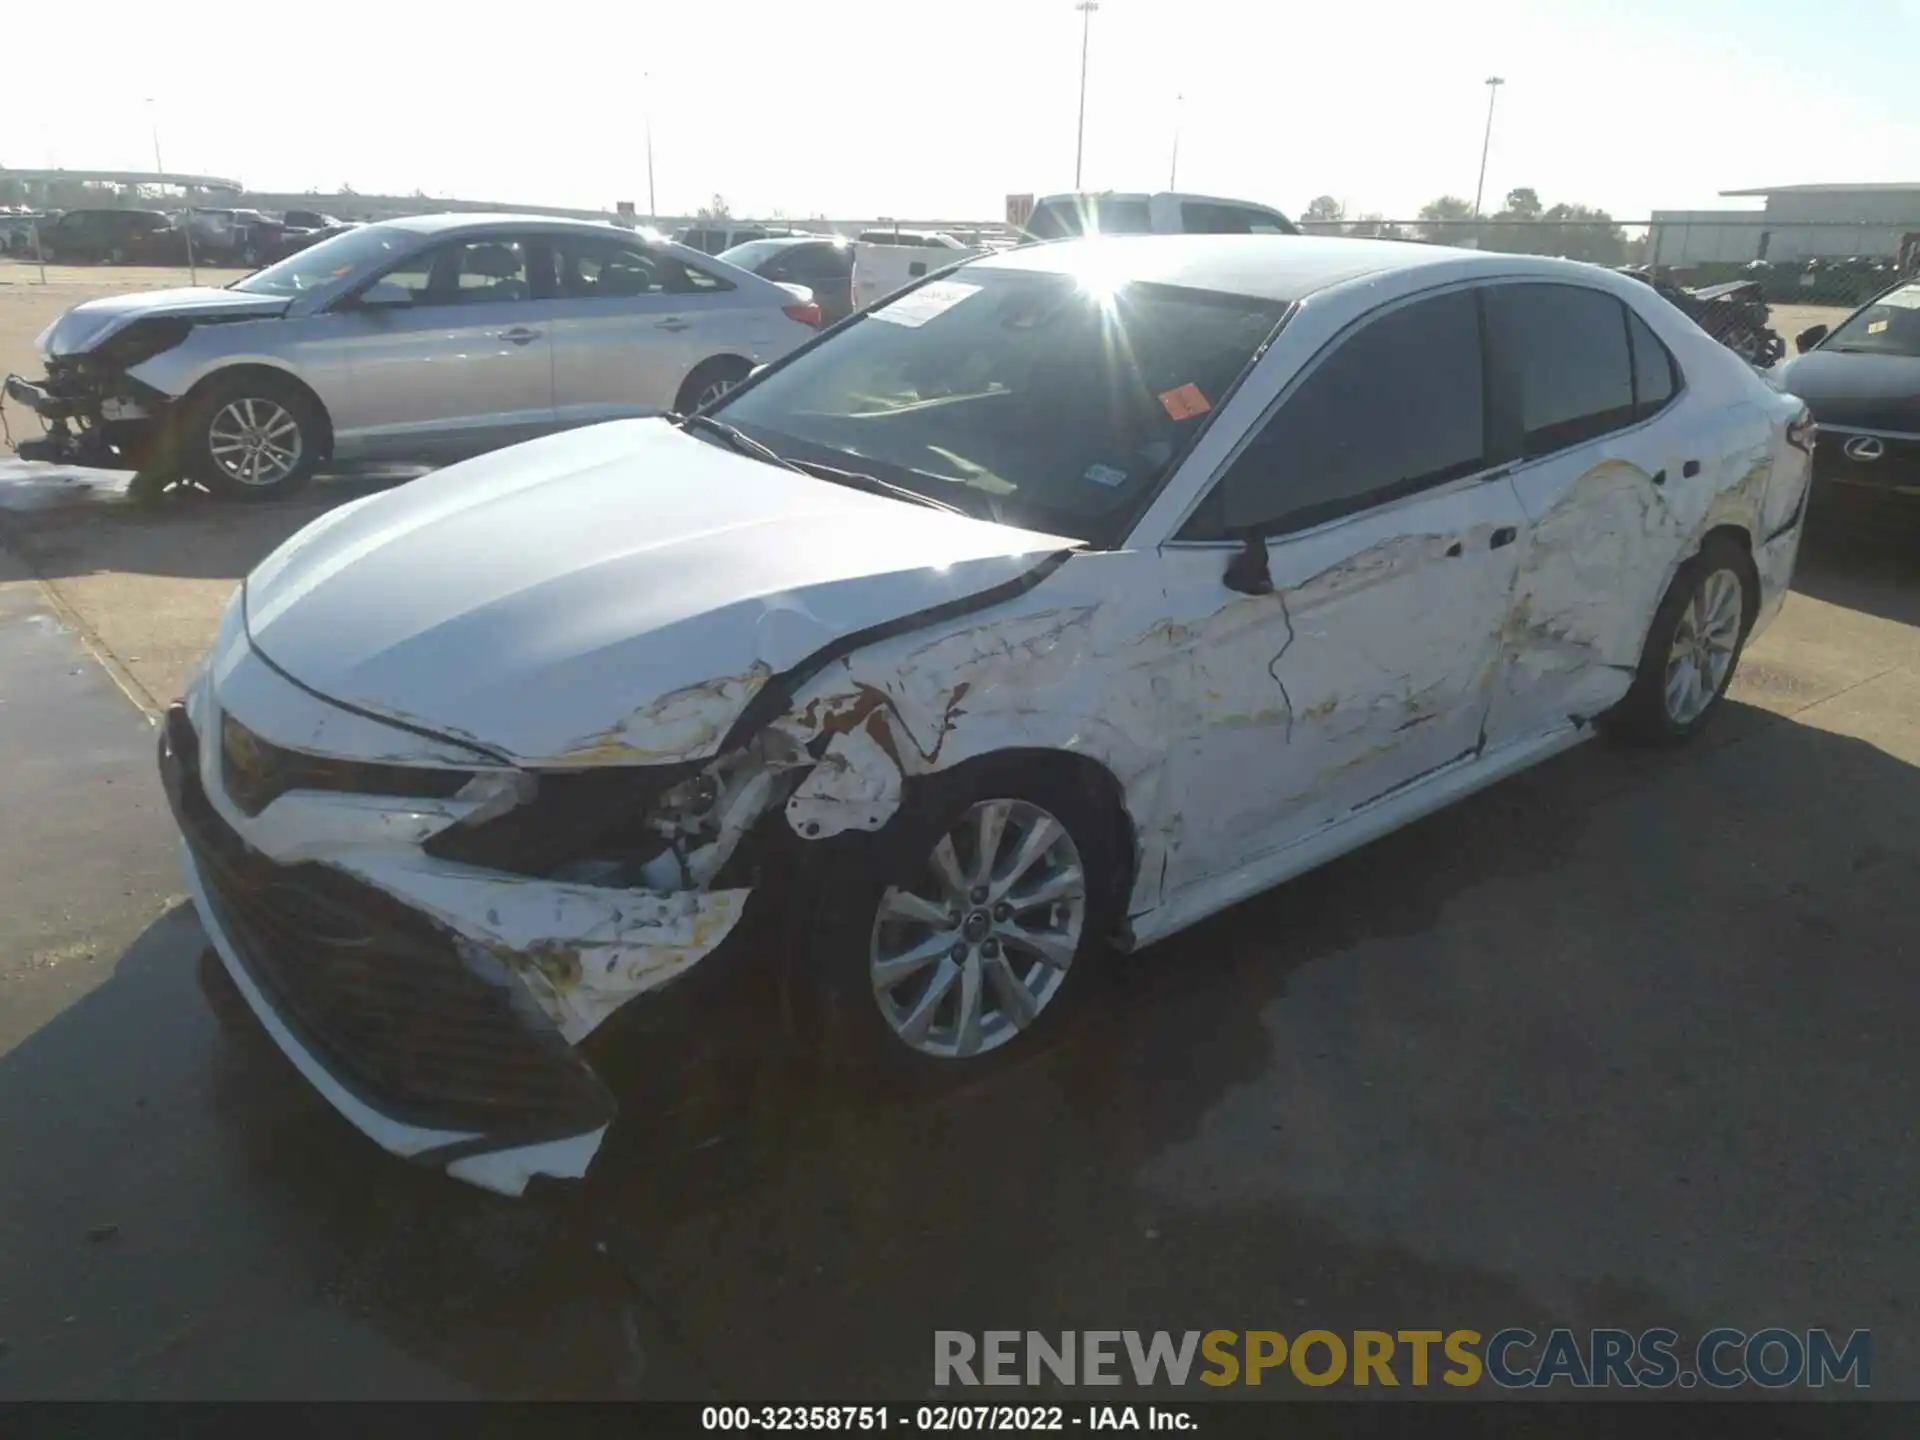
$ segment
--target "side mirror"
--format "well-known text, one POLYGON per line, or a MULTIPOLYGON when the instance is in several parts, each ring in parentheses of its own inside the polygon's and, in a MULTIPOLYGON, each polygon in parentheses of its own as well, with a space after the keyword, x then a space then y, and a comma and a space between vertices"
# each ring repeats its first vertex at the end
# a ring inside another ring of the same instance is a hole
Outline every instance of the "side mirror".
POLYGON ((1801 332, 1795 338, 1796 349, 1798 353, 1805 353, 1817 345, 1828 335, 1830 326, 1823 324, 1817 324, 1801 332))
POLYGON ((1247 531, 1244 536, 1242 548, 1228 564, 1222 578, 1228 589, 1251 596, 1261 596, 1273 593, 1275 587, 1270 573, 1268 552, 1264 537, 1256 531, 1247 531))
POLYGON ((413 303, 413 295, 401 286, 390 282, 380 281, 370 286, 358 296, 355 302, 356 307, 370 309, 388 309, 410 307, 413 303))

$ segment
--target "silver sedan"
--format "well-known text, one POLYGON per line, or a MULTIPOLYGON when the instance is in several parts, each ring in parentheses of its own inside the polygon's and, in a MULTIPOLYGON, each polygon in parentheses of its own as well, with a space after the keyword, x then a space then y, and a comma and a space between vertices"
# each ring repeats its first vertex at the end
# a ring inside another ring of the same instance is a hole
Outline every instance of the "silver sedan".
POLYGON ((351 230, 220 289, 204 287, 104 297, 67 310, 39 338, 46 379, 9 381, 9 395, 37 410, 50 428, 36 458, 183 475, 227 496, 250 498, 292 490, 328 461, 448 461, 572 426, 698 408, 816 333, 820 313, 805 291, 773 283, 653 235, 597 223, 514 216, 441 215, 400 219, 351 230))

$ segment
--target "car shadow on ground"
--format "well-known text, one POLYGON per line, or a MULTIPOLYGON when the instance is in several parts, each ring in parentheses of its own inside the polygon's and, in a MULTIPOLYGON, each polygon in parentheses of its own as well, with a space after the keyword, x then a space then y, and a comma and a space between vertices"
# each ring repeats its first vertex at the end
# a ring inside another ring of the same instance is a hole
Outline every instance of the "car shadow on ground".
MULTIPOLYGON (((770 1052, 711 1011, 694 1050, 673 1057, 675 1102, 630 1105, 587 1182, 504 1201, 386 1158, 334 1116, 245 1018, 200 977, 203 938, 184 906, 149 927, 104 984, 0 1060, 0 1122, 18 1173, 0 1232, 30 1265, 45 1332, 17 1336, 0 1388, 91 1395, 434 1394, 832 1398, 930 1393, 934 1329, 1498 1329, 1506 1325, 1877 1327, 1878 1394, 1901 1389, 1916 1357, 1898 1322, 1920 1281, 1910 1240, 1915 1084, 1907 1026, 1920 994, 1912 911, 1920 772, 1865 743, 1732 705, 1707 748, 1647 757, 1589 745, 1124 961, 1054 1047, 956 1089, 905 1088, 770 1052), (418 1373, 346 1367, 369 1329, 423 1367, 418 1373), (102 1245, 76 1232, 108 1211, 124 1228, 102 1245), (273 1335, 303 1339, 298 1360, 260 1358, 273 1335), (142 1267, 152 1283, 130 1301, 115 1267, 142 1267)), ((1244 1399, 1309 1393, 1275 1375, 1244 1399)), ((614 1069, 646 1070, 664 1055, 623 1054, 614 1069)))
POLYGON ((1905 526, 1887 520, 1884 511, 1871 523, 1863 523, 1860 516, 1823 508, 1813 513, 1793 583, 1794 590, 1832 604, 1909 625, 1920 625, 1920 497, 1912 498, 1910 519, 1905 526))

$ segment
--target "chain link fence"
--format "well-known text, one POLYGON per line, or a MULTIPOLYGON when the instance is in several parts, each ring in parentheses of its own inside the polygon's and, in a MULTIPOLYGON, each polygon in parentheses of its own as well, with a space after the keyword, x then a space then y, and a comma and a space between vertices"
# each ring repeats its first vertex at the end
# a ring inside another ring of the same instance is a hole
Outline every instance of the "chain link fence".
POLYGON ((1790 351, 1797 337, 1816 325, 1831 326, 1902 277, 1920 276, 1920 215, 1907 226, 1847 219, 1826 222, 1781 224, 1763 216, 1704 215, 1697 212, 1626 222, 1606 218, 1474 219, 1435 218, 1301 223, 1305 232, 1411 240, 1495 252, 1555 256, 1628 271, 1658 288, 1713 335, 1757 364, 1768 364, 1790 351))

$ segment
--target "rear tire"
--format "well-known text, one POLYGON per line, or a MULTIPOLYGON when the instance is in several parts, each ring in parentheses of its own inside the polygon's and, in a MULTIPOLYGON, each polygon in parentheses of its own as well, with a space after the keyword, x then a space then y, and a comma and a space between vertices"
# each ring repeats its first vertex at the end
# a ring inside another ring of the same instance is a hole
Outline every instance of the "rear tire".
POLYGON ((215 378, 185 406, 174 435, 181 472, 221 499, 259 501, 294 493, 311 479, 322 459, 326 424, 324 413, 303 386, 269 374, 247 373, 228 379, 215 378))
POLYGON ((1732 680, 1759 606, 1758 583, 1749 552, 1729 535, 1714 535, 1680 568, 1656 612, 1631 689, 1607 719, 1607 728, 1630 742, 1650 746, 1672 746, 1686 742, 1708 725, 1732 680))
POLYGON ((751 363, 736 357, 715 357, 698 365, 684 383, 676 400, 675 409, 677 413, 688 414, 711 405, 751 373, 751 363))

